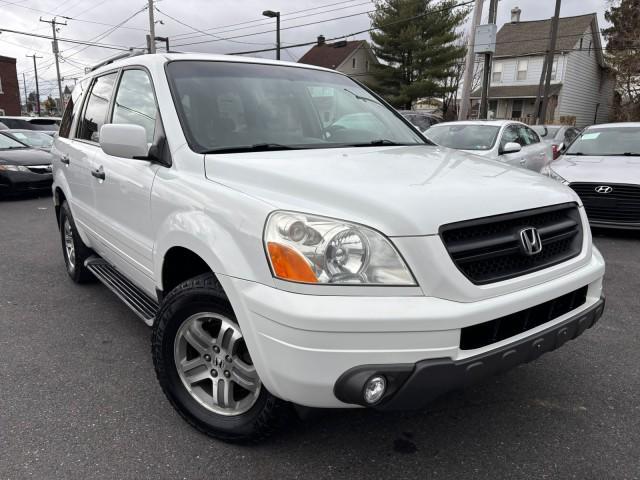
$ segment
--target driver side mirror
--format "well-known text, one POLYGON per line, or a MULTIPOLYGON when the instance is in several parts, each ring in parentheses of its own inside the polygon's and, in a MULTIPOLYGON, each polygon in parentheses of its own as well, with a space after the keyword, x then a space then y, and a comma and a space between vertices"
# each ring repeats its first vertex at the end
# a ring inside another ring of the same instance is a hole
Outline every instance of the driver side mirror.
POLYGON ((507 142, 502 149, 501 153, 503 154, 514 153, 520 152, 522 148, 521 145, 515 142, 507 142))
POLYGON ((99 141, 101 149, 108 155, 131 159, 138 159, 147 158, 149 151, 149 146, 147 142, 146 133, 145 129, 141 125, 127 124, 104 124, 100 130, 99 141))

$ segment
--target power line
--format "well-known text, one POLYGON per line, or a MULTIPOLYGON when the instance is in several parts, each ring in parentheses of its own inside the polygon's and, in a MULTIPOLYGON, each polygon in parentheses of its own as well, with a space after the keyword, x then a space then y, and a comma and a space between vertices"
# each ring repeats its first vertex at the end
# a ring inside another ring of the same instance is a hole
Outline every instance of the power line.
MULTIPOLYGON (((122 46, 110 44, 105 44, 94 42, 90 42, 73 39, 65 38, 59 38, 56 40, 63 42, 84 45, 94 46, 111 49, 123 51, 128 51, 129 48, 122 46)), ((53 40, 52 36, 33 33, 4 28, 0 28, 0 32, 4 32, 28 36, 53 40)))
MULTIPOLYGON (((354 36, 364 33, 367 33, 388 26, 400 23, 408 22, 425 16, 448 11, 474 3, 475 0, 469 0, 457 4, 437 10, 432 10, 424 13, 386 23, 379 27, 373 27, 360 31, 334 37, 324 40, 327 41, 332 41, 354 36)), ((237 52, 229 53, 229 55, 241 55, 253 53, 261 53, 275 50, 275 48, 269 48, 271 49, 266 49, 242 52, 237 52)), ((318 40, 312 40, 314 41, 305 42, 282 47, 288 49, 315 44, 318 40)), ((335 19, 330 19, 287 28, 292 28, 330 21, 335 19)), ((349 16, 344 16, 342 17, 337 17, 336 19, 345 18, 349 16)), ((181 44, 175 46, 181 46, 188 45, 190 44, 181 44)))
MULTIPOLYGON (((10 6, 17 7, 25 9, 39 13, 53 16, 57 14, 52 12, 40 9, 8 2, 5 0, 0 0, 3 4, 0 6, 6 7, 10 6)), ((96 21, 88 20, 77 18, 77 16, 73 17, 64 15, 57 15, 57 16, 66 20, 71 20, 79 22, 108 26, 115 26, 110 24, 96 21)), ((106 2, 106 0, 104 0, 83 11, 78 16, 106 2)), ((137 27, 123 27, 125 28, 135 30, 145 30, 137 27)))
MULTIPOLYGON (((177 47, 201 44, 210 43, 247 37, 275 32, 275 29, 271 29, 264 31, 221 38, 212 40, 205 40, 194 42, 176 44, 175 46, 177 47)), ((350 18, 364 14, 371 13, 370 11, 366 11, 327 19, 281 28, 281 31, 286 30, 324 23, 347 18, 350 18)), ((264 50, 268 52, 272 50, 264 50)))
MULTIPOLYGON (((297 16, 290 18, 286 18, 281 21, 285 22, 301 18, 306 18, 346 9, 372 3, 369 1, 339 8, 336 8, 314 13, 297 16)), ((270 22, 268 21, 260 25, 242 27, 223 30, 217 30, 213 33, 219 34, 250 29, 260 27, 270 22)), ((181 35, 180 41, 193 39, 194 38, 200 38, 205 35, 187 35, 189 36, 181 35)), ((302 11, 292 12, 286 15, 290 15, 304 11, 303 9, 302 11)), ((358 14, 370 13, 372 11, 367 11, 365 12, 359 12, 358 14)), ((213 29, 206 29, 203 33, 207 32, 213 29)), ((326 8, 327 6, 315 8, 326 8)), ((226 27, 234 26, 232 24, 226 27)), ((284 17, 284 14, 280 15, 284 17)))
MULTIPOLYGON (((256 23, 261 23, 265 24, 271 21, 262 17, 254 20, 245 21, 233 24, 221 25, 204 29, 202 30, 208 32, 215 30, 224 29, 231 27, 256 23)), ((317 10, 337 5, 343 5, 346 3, 350 3, 357 0, 350 0, 344 1, 332 3, 317 7, 282 13, 281 16, 286 16, 299 13, 317 10)), ((174 38, 189 36, 189 32, 172 36, 174 38)), ((367 1, 356 5, 345 6, 344 8, 350 8, 367 3, 371 3, 371 1, 367 1)), ((254 27, 245 27, 249 29, 254 27)), ((216 33, 224 33, 222 32, 213 32, 216 33)), ((324 14, 328 12, 320 12, 324 14)), ((184 40, 185 38, 180 38, 184 40)))
MULTIPOLYGON (((209 36, 221 40, 225 40, 224 38, 216 35, 212 33, 208 33, 195 27, 194 27, 183 22, 161 10, 157 7, 154 9, 166 17, 180 24, 197 32, 201 33, 205 36, 209 36)), ((227 40, 234 43, 248 44, 253 45, 264 45, 264 43, 248 42, 233 40, 227 40)))

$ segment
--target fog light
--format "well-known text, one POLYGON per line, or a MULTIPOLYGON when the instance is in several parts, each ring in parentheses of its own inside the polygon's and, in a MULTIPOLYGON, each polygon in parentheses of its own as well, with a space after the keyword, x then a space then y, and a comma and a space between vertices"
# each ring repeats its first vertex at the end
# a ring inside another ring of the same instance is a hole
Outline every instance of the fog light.
POLYGON ((364 398, 367 404, 373 404, 377 402, 381 399, 385 392, 387 386, 385 377, 378 375, 373 376, 366 382, 364 390, 364 398))

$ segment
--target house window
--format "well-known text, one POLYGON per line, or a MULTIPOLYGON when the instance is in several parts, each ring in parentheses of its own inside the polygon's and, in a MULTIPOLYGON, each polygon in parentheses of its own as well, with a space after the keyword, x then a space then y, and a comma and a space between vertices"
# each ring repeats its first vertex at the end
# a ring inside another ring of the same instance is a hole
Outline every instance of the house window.
POLYGON ((0 94, 3 94, 4 93, 2 87, 2 80, 0 76, 0 94))
POLYGON ((554 60, 552 65, 551 80, 556 80, 557 68, 557 60, 554 60))
POLYGON ((502 78, 503 66, 502 62, 494 62, 492 73, 492 82, 498 83, 501 82, 502 78))
POLYGON ((352 68, 355 69, 356 67, 356 59, 354 56, 352 59, 352 68))
POLYGON ((581 36, 579 44, 579 50, 582 50, 583 46, 583 39, 581 36))
POLYGON ((365 67, 367 72, 368 72, 370 67, 368 59, 365 63, 365 67))
POLYGON ((588 49, 588 53, 590 57, 591 52, 592 42, 591 40, 589 43, 588 49))
POLYGON ((4 116, 5 115, 5 111, 4 109, 0 109, 0 116, 4 116))
POLYGON ((517 100, 513 100, 512 109, 512 113, 511 117, 514 119, 522 118, 523 100, 521 99, 515 99, 517 100))
POLYGON ((517 64, 517 77, 516 75, 517 80, 526 80, 527 76, 528 64, 528 60, 519 60, 517 64))

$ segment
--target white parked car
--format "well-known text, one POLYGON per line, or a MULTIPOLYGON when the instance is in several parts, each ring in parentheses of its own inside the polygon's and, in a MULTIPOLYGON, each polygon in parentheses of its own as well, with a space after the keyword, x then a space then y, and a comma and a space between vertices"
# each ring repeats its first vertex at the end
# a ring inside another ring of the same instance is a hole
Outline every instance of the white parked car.
POLYGON ((601 227, 632 229, 640 229, 640 122, 629 122, 596 125, 589 127, 573 142, 564 155, 547 167, 543 173, 568 185, 578 193, 585 207, 591 225, 601 227))
POLYGON ((553 154, 551 145, 541 141, 539 135, 531 128, 522 122, 504 120, 472 121, 443 122, 433 126, 424 133, 429 139, 439 145, 476 154, 512 165, 526 168, 538 172, 553 159, 553 154))
POLYGON ((580 335, 600 318, 605 305, 602 296, 603 258, 593 244, 580 199, 566 186, 533 172, 432 145, 380 98, 344 74, 307 65, 231 56, 196 54, 157 54, 118 59, 93 70, 74 90, 54 146, 54 198, 66 268, 74 282, 99 278, 153 329, 152 352, 158 380, 169 401, 191 425, 212 436, 228 440, 259 439, 268 434, 290 414, 292 403, 312 407, 369 407, 383 410, 418 408, 440 394, 533 359, 580 335))

